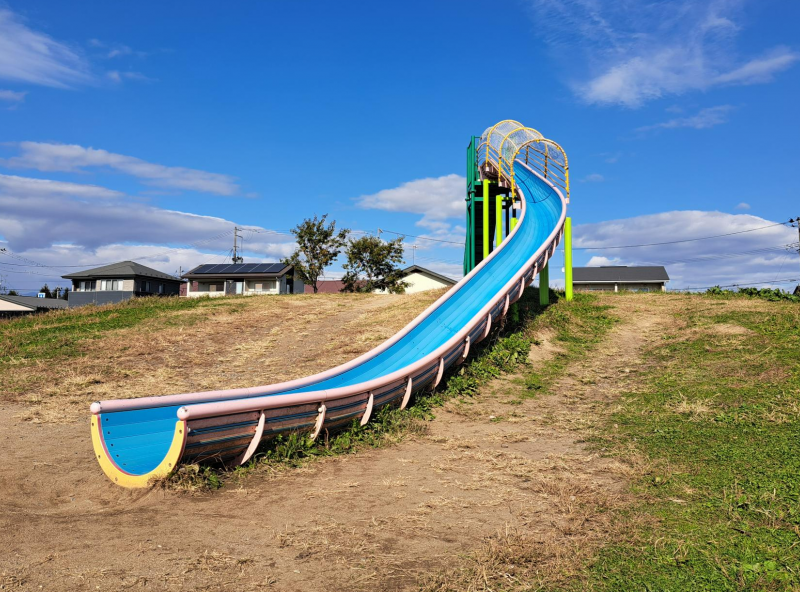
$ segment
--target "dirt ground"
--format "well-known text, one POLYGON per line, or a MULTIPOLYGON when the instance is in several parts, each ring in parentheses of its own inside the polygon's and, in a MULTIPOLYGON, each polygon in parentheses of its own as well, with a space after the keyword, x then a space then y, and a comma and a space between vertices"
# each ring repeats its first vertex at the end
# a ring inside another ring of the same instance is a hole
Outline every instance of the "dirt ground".
MULTIPOLYGON (((551 396, 521 400, 513 394, 522 382, 515 375, 496 380, 475 397, 439 410, 427 433, 390 447, 314 462, 302 468, 247 476, 240 487, 201 494, 156 490, 126 490, 109 483, 93 460, 85 411, 60 421, 32 421, 30 401, 0 403, 0 445, 4 467, 0 477, 0 589, 61 590, 307 590, 323 587, 333 590, 413 590, 460 567, 467 555, 498 533, 521 532, 535 541, 542 555, 542 576, 607 538, 609 508, 624 502, 627 477, 633 468, 590 452, 583 443, 595 424, 611 411, 619 391, 633 388, 642 353, 667 330, 684 301, 680 297, 604 297, 621 320, 597 349, 569 369, 551 396)), ((319 328, 308 325, 306 343, 301 336, 272 333, 263 356, 277 360, 289 348, 305 352, 319 328)), ((379 310, 335 313, 327 317, 325 330, 336 324, 356 336, 366 319, 382 314, 379 310)), ((530 354, 534 363, 559 351, 545 336, 530 354)), ((313 369, 314 350, 307 351, 297 373, 313 369)), ((396 318, 381 330, 389 331, 403 319, 396 318)), ((360 344, 373 346, 374 335, 360 344)), ((354 352, 342 350, 341 357, 350 358, 354 352)))

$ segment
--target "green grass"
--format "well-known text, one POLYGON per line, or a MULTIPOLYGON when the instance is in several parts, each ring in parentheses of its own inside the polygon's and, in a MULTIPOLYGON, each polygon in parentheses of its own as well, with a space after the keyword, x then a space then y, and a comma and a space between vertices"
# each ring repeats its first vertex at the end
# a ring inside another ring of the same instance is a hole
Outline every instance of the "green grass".
POLYGON ((623 408, 610 419, 607 435, 599 442, 624 457, 634 451, 645 454, 653 468, 634 484, 634 491, 643 502, 619 517, 624 522, 630 518, 626 541, 605 547, 574 586, 574 590, 711 591, 760 590, 800 590, 800 306, 784 302, 767 303, 768 312, 706 304, 719 298, 705 297, 679 316, 687 327, 672 331, 652 353, 643 392, 624 394, 623 408), (750 331, 731 332, 730 324, 750 331))
POLYGON ((587 353, 588 347, 599 341, 616 320, 608 314, 608 306, 599 305, 595 295, 577 294, 573 303, 566 303, 561 293, 551 292, 552 305, 545 307, 539 305, 538 289, 530 288, 519 303, 519 322, 508 324, 472 349, 467 363, 446 375, 440 387, 433 393, 418 395, 404 411, 392 405, 379 409, 369 423, 363 427, 356 421, 346 430, 314 440, 304 433, 294 433, 280 436, 264 444, 249 463, 232 470, 216 467, 188 465, 167 479, 167 484, 175 488, 198 490, 216 489, 261 469, 272 469, 299 466, 313 459, 353 453, 366 448, 377 448, 400 441, 409 435, 425 433, 425 422, 435 419, 435 411, 451 399, 480 396, 481 388, 491 380, 520 369, 536 386, 531 388, 531 396, 553 380, 570 361, 587 353), (530 348, 536 343, 535 334, 544 329, 552 330, 556 341, 563 346, 563 353, 534 369, 527 359, 530 348))
POLYGON ((79 346, 83 341, 103 337, 110 331, 129 328, 154 318, 166 316, 165 325, 186 324, 197 322, 208 314, 209 309, 217 309, 232 312, 239 309, 243 304, 235 299, 187 298, 169 298, 149 297, 132 299, 118 304, 102 306, 90 306, 23 317, 0 322, 0 341, 3 345, 0 355, 0 363, 15 360, 33 361, 76 356, 82 353, 79 346), (168 316, 172 313, 191 310, 203 311, 191 316, 168 316))

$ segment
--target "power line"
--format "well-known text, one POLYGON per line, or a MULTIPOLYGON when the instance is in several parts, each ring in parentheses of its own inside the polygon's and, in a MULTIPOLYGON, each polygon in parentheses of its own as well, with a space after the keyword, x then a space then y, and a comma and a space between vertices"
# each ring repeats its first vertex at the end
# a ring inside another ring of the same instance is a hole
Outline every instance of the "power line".
POLYGON ((668 261, 654 261, 633 259, 637 263, 647 263, 653 265, 672 265, 680 263, 699 262, 722 259, 734 258, 746 255, 757 254, 775 253, 793 250, 795 243, 786 243, 786 244, 732 253, 724 253, 708 255, 703 255, 691 258, 668 261))
POLYGON ((392 234, 399 236, 408 237, 435 242, 451 244, 459 245, 460 246, 464 246, 465 243, 432 238, 404 233, 399 233, 394 231, 383 229, 379 229, 379 232, 384 232, 392 234))
POLYGON ((675 244, 705 240, 730 236, 761 230, 778 226, 784 226, 790 222, 781 222, 760 227, 738 231, 716 235, 687 239, 652 243, 628 245, 608 246, 578 247, 573 247, 573 250, 595 250, 618 249, 634 248, 675 244))

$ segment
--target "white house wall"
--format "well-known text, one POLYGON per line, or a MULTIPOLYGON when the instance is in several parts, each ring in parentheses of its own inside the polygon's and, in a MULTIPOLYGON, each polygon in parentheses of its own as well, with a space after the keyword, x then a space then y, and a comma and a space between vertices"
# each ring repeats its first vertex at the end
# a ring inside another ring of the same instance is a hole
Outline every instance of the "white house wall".
POLYGON ((26 306, 4 300, 0 300, 0 312, 29 312, 33 310, 31 307, 26 306))
MULTIPOLYGON (((444 282, 441 280, 432 276, 415 271, 404 277, 403 280, 408 284, 405 290, 405 294, 412 294, 425 291, 451 287, 453 284, 444 282)), ((384 290, 375 290, 374 293, 388 293, 384 290)))

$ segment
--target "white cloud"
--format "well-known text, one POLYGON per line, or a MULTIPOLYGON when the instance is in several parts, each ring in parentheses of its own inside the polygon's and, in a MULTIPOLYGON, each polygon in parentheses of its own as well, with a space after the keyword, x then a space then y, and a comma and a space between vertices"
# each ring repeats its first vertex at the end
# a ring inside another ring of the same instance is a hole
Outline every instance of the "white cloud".
POLYGON ((113 70, 106 73, 107 78, 116 83, 120 83, 126 80, 131 80, 141 82, 153 82, 153 79, 139 72, 131 71, 123 71, 113 70))
POLYGON ((464 213, 464 196, 466 184, 465 178, 456 174, 452 174, 441 177, 420 179, 406 182, 396 188, 382 190, 377 193, 357 198, 357 204, 362 208, 423 214, 426 220, 432 221, 441 220, 452 217, 462 217, 464 213))
POLYGON ((700 110, 697 114, 687 117, 676 118, 657 124, 639 127, 636 131, 643 132, 659 129, 691 128, 696 129, 706 129, 727 122, 729 113, 735 108, 730 105, 722 105, 700 110))
POLYGON ((767 83, 773 80, 775 74, 787 69, 800 59, 800 54, 786 47, 781 46, 772 50, 768 56, 751 60, 743 65, 729 72, 720 75, 713 81, 717 84, 737 84, 746 85, 762 83, 767 83))
POLYGON ((463 248, 464 227, 453 224, 452 219, 463 219, 465 215, 465 196, 466 179, 456 174, 451 174, 441 177, 420 179, 407 182, 395 188, 382 190, 375 194, 358 197, 356 201, 359 207, 394 212, 404 212, 423 215, 416 225, 429 231, 418 236, 436 239, 440 241, 450 241, 461 244, 437 243, 418 239, 414 241, 420 248, 451 247, 463 248))
POLYGON ((740 210, 750 210, 751 206, 747 203, 745 202, 741 202, 735 206, 735 209, 740 210))
POLYGON ((0 174, 0 194, 7 194, 23 197, 66 196, 84 198, 112 198, 123 197, 122 193, 99 186, 24 177, 0 174))
POLYGON ((591 267, 610 266, 614 266, 622 264, 622 260, 618 257, 609 258, 604 256, 593 256, 588 262, 585 266, 591 267))
POLYGON ((581 179, 581 182, 599 183, 605 181, 605 179, 603 175, 596 173, 592 173, 581 179))
POLYGON ((0 101, 5 101, 13 103, 20 103, 24 101, 27 94, 27 92, 19 92, 7 90, 0 90, 0 101))
POLYGON ((87 60, 75 50, 43 33, 30 29, 14 12, 0 7, 0 79, 46 86, 65 88, 90 82, 92 78, 87 60))
MULTIPOLYGON (((95 186, 5 176, 0 178, 0 233, 15 253, 38 249, 46 250, 58 244, 68 244, 93 252, 109 245, 124 244, 135 250, 138 245, 202 245, 201 250, 227 250, 232 244, 233 222, 221 218, 165 209, 119 199, 86 199, 95 198, 121 197, 118 192, 95 186)), ((293 249, 294 238, 290 235, 273 232, 257 227, 247 227, 245 234, 245 248, 248 252, 274 258, 290 254, 293 249)))
POLYGON ((130 47, 123 45, 118 46, 112 49, 108 52, 106 57, 111 59, 112 58, 130 55, 134 52, 130 47))
POLYGON ((547 43, 573 68, 576 62, 585 62, 586 70, 583 81, 574 84, 574 91, 586 102, 592 104, 615 104, 635 108, 650 100, 725 85, 765 83, 771 81, 776 74, 792 66, 800 57, 796 51, 783 46, 774 47, 763 58, 737 59, 735 40, 741 28, 739 24, 742 2, 738 0, 713 0, 709 2, 686 0, 647 3, 603 2, 596 0, 533 0, 537 28, 547 43))
MULTIPOLYGON (((15 254, 44 266, 22 265, 8 265, 22 262, 10 257, 0 257, 0 276, 4 276, 4 282, 8 287, 21 292, 36 292, 45 282, 52 288, 56 286, 69 286, 70 282, 61 278, 62 275, 81 270, 121 261, 132 260, 166 273, 175 274, 181 269, 185 272, 201 263, 224 263, 228 253, 210 253, 191 248, 181 249, 170 249, 162 245, 142 245, 110 244, 94 249, 88 249, 79 245, 67 244, 57 244, 44 248, 36 248, 23 251, 16 251, 15 254)), ((0 247, 8 247, 8 244, 0 240, 0 247)), ((248 262, 257 262, 249 257, 248 262)))
POLYGON ((27 168, 47 172, 57 171, 68 172, 79 172, 91 167, 106 167, 142 179, 145 184, 159 187, 199 191, 229 196, 238 193, 239 187, 232 176, 181 167, 170 167, 145 161, 138 158, 112 153, 104 150, 74 145, 32 142, 18 142, 21 155, 4 160, 0 159, 0 164, 13 168, 27 168))
POLYGON ((740 231, 767 226, 775 223, 749 214, 730 214, 712 211, 674 211, 576 226, 574 231, 576 248, 590 248, 585 253, 591 256, 590 265, 665 265, 671 278, 669 288, 694 287, 736 284, 765 285, 777 279, 794 278, 799 274, 791 263, 798 255, 787 246, 797 242, 795 229, 779 225, 751 232, 740 231), (706 240, 621 249, 607 248, 612 246, 663 243, 723 234, 740 233, 706 240))

